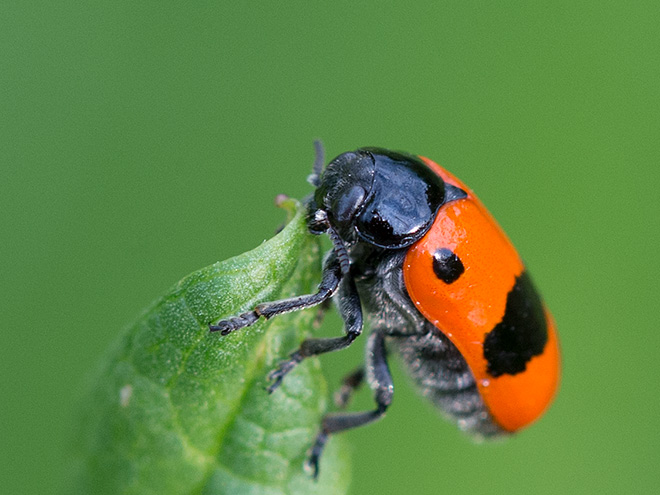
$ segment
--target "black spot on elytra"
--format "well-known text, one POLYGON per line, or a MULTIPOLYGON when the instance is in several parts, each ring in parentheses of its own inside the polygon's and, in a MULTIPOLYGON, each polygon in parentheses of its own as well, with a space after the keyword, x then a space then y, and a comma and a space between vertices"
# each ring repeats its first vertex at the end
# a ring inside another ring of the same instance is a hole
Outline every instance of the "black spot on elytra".
POLYGON ((488 363, 488 373, 495 377, 505 374, 513 375, 525 371, 527 362, 533 357, 542 353, 548 339, 547 324, 543 307, 540 297, 527 273, 523 272, 517 279, 514 286, 507 296, 507 302, 504 317, 486 336, 484 343, 484 356, 488 363))
POLYGON ((459 257, 448 248, 442 248, 435 251, 433 255, 433 268, 434 272, 439 279, 448 284, 455 282, 465 270, 464 266, 459 257))

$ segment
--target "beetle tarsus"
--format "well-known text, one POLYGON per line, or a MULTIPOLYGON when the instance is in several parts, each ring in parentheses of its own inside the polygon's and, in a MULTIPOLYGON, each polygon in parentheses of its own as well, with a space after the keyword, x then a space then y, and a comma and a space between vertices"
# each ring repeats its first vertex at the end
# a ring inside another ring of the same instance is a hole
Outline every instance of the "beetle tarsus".
POLYGON ((319 471, 319 467, 320 457, 323 450, 328 439, 328 434, 322 430, 321 430, 317 436, 314 444, 311 450, 310 455, 307 461, 307 466, 312 472, 312 476, 315 481, 318 479, 319 471))
POLYGON ((224 336, 228 335, 234 331, 253 325, 258 320, 260 315, 255 311, 250 311, 234 317, 219 321, 214 325, 209 325, 209 330, 212 332, 219 332, 224 336))
POLYGON ((283 379, 289 372, 295 368, 295 366, 301 362, 303 358, 299 351, 297 351, 291 354, 290 359, 280 362, 277 368, 273 369, 267 376, 267 381, 272 382, 266 389, 269 394, 273 393, 281 384, 283 379))

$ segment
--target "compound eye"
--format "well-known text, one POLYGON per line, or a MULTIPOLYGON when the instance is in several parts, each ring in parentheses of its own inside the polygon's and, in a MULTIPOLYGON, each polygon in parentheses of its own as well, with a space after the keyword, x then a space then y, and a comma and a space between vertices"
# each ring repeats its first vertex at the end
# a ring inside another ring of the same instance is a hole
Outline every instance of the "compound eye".
POLYGON ((354 185, 344 194, 338 197, 332 209, 334 213, 336 221, 341 224, 351 221, 354 218, 357 211, 364 201, 366 196, 366 192, 364 188, 358 185, 354 185))

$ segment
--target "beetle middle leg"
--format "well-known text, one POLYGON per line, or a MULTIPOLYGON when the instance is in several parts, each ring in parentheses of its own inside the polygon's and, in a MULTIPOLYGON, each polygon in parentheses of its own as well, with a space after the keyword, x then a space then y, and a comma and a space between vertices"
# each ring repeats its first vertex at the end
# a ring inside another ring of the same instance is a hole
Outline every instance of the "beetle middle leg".
POLYGON ((344 337, 326 338, 314 338, 304 340, 299 349, 290 354, 289 359, 281 362, 278 367, 269 373, 268 378, 272 383, 267 389, 270 394, 281 384, 283 378, 298 364, 306 358, 343 349, 347 347, 361 334, 363 325, 363 318, 360 300, 353 276, 348 273, 341 281, 337 298, 337 306, 345 326, 345 333, 344 337))

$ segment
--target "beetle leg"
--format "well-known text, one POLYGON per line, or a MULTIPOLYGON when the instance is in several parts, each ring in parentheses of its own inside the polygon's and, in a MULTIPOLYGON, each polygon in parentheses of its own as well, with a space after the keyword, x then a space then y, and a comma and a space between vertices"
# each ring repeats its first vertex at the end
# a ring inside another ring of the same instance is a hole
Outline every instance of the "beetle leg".
POLYGON ((360 300, 353 277, 349 274, 343 278, 337 300, 338 310, 344 321, 346 335, 342 337, 328 338, 315 338, 303 340, 299 349, 290 354, 289 359, 282 362, 267 376, 272 383, 267 389, 270 394, 280 385, 283 377, 305 358, 343 349, 349 346, 362 332, 363 319, 360 300))
POLYGON ((327 299, 321 303, 316 310, 316 314, 312 323, 312 328, 315 330, 319 329, 321 326, 326 313, 330 309, 332 301, 331 299, 327 299))
POLYGON ((341 388, 336 393, 334 397, 335 406, 340 409, 344 409, 350 401, 354 393, 363 383, 365 375, 365 370, 363 364, 344 377, 341 388))
POLYGON ((325 445, 330 435, 368 424, 381 418, 385 413, 392 401, 394 388, 386 357, 385 338, 383 333, 375 330, 369 337, 367 344, 366 378, 371 388, 374 392, 374 398, 377 406, 375 410, 356 413, 343 413, 326 415, 322 421, 321 429, 312 448, 308 463, 312 470, 315 479, 318 475, 319 460, 325 445))
POLYGON ((315 294, 304 295, 278 301, 262 303, 257 305, 253 311, 249 311, 237 316, 222 320, 213 325, 209 325, 210 332, 218 331, 224 336, 236 330, 252 325, 262 316, 267 319, 280 314, 304 309, 318 305, 332 297, 338 288, 341 277, 341 267, 334 252, 326 259, 321 281, 315 294))
POLYGON ((308 227, 311 233, 317 234, 326 233, 330 239, 333 245, 333 251, 336 255, 339 261, 342 275, 347 275, 350 270, 350 259, 346 245, 339 234, 332 225, 328 217, 328 213, 323 209, 320 208, 315 210, 308 220, 308 227))

